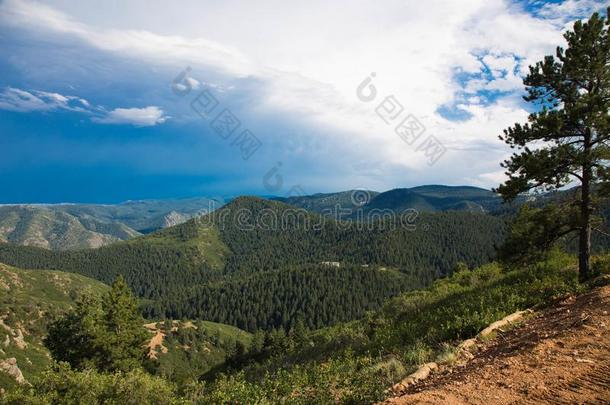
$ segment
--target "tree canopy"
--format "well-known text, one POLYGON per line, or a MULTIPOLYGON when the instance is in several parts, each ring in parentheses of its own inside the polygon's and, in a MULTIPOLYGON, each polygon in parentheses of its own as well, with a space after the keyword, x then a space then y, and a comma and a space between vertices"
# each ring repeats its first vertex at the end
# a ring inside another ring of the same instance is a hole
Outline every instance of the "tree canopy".
POLYGON ((589 278, 592 223, 595 205, 593 192, 600 194, 610 187, 610 171, 608 164, 610 153, 610 43, 608 35, 609 19, 595 12, 587 22, 577 21, 571 30, 564 34, 568 48, 558 47, 555 56, 550 55, 529 68, 529 73, 524 80, 527 93, 524 99, 539 110, 530 115, 526 124, 517 123, 505 130, 500 139, 518 151, 502 164, 510 178, 497 189, 505 199, 511 200, 520 194, 535 189, 552 190, 576 183, 580 188, 580 194, 565 205, 578 207, 577 211, 570 210, 553 228, 558 230, 557 237, 569 232, 579 232, 579 264, 580 280, 589 278))
POLYGON ((74 309, 50 324, 48 334, 45 343, 52 353, 56 360, 68 362, 73 367, 78 369, 93 368, 104 371, 128 371, 139 367, 145 358, 146 352, 147 332, 143 327, 144 321, 138 310, 137 300, 133 296, 126 283, 122 277, 118 277, 112 286, 111 290, 105 294, 101 300, 84 296, 79 299, 74 309))

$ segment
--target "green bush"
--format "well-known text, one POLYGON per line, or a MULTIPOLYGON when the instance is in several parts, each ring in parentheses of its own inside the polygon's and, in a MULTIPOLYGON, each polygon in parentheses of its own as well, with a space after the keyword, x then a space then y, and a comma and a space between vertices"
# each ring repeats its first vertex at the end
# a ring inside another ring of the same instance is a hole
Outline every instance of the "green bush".
POLYGON ((168 405, 185 403, 175 395, 175 387, 163 379, 151 376, 138 368, 127 373, 118 372, 113 374, 105 374, 92 370, 78 371, 72 370, 67 363, 56 363, 53 367, 34 380, 31 387, 21 387, 0 398, 0 404, 22 405, 27 404, 37 405, 56 404, 74 405, 87 404, 110 404, 139 405, 143 404, 168 405))

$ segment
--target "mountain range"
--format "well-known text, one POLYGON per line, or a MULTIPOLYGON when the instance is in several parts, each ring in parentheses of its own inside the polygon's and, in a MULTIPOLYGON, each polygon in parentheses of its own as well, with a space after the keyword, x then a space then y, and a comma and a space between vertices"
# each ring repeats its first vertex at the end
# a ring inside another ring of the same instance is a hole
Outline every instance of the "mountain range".
MULTIPOLYGON (((416 210, 420 212, 461 211, 490 213, 498 209, 502 204, 502 200, 499 195, 489 190, 476 187, 467 186, 425 185, 411 188, 398 188, 382 192, 366 190, 351 190, 337 193, 317 194, 308 196, 282 197, 273 198, 279 201, 315 212, 328 215, 334 214, 337 208, 344 210, 362 210, 365 214, 377 210, 390 210, 397 213, 407 210, 416 210)), ((345 217, 356 217, 353 212, 345 217)))
POLYGON ((214 212, 156 232, 94 249, 55 251, 37 247, 0 243, 0 262, 22 268, 74 272, 108 283, 121 274, 136 294, 143 298, 145 315, 152 318, 196 318, 230 324, 249 331, 281 327, 290 328, 300 313, 309 327, 315 328, 360 317, 368 310, 377 308, 387 298, 400 292, 427 284, 437 277, 450 274, 459 261, 473 267, 491 260, 495 254, 495 246, 502 242, 505 226, 504 219, 481 213, 463 212, 422 213, 407 223, 395 223, 382 220, 366 224, 348 224, 305 210, 294 216, 294 207, 281 202, 253 197, 239 197, 214 212), (265 222, 274 219, 283 221, 270 226, 265 222))
POLYGON ((183 223, 189 219, 209 212, 223 205, 218 199, 199 197, 186 199, 129 201, 113 205, 89 204, 24 204, 0 206, 0 241, 29 246, 35 246, 55 250, 64 250, 99 247, 121 240, 125 240, 160 229, 183 223))
MULTIPOLYGON (((0 205, 0 242, 7 242, 20 245, 41 247, 52 250, 69 250, 100 247, 183 223, 192 218, 206 214, 223 206, 225 200, 202 197, 183 199, 130 201, 112 205, 92 204, 32 204, 0 205)), ((321 193, 305 196, 268 198, 316 213, 341 219, 356 218, 358 213, 368 214, 380 211, 390 211, 398 213, 411 209, 423 212, 459 211, 493 213, 501 207, 501 199, 494 193, 481 187, 428 185, 410 188, 399 188, 383 192, 364 190, 352 190, 330 193, 321 193)))

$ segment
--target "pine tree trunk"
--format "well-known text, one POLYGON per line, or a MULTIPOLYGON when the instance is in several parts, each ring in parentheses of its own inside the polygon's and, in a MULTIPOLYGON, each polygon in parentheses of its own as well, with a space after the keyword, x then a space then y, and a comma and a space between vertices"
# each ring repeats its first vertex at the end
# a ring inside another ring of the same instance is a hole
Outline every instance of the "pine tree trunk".
MULTIPOLYGON (((579 247, 579 281, 582 282, 588 280, 590 273, 590 264, 591 242, 591 228, 589 210, 589 198, 583 198, 581 205, 582 226, 580 230, 579 247)), ((583 186, 583 196, 585 195, 583 186)))
MULTIPOLYGON (((589 279, 590 273, 591 234, 591 221, 590 217, 591 207, 590 186, 591 176, 591 168, 586 160, 582 171, 581 198, 581 225, 579 239, 579 281, 583 282, 589 279)), ((585 160, 590 152, 591 134, 590 130, 587 129, 584 142, 585 160)))

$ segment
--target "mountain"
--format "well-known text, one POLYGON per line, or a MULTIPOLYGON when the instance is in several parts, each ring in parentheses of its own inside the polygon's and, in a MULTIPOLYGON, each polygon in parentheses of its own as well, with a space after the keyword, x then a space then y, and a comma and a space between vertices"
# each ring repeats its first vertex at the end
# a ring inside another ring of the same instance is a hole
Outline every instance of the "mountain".
MULTIPOLYGON (((292 344, 266 344, 261 351, 254 350, 242 356, 239 367, 206 386, 204 403, 324 403, 359 404, 382 403, 390 394, 407 389, 414 392, 426 389, 426 381, 411 385, 421 378, 423 367, 436 369, 430 375, 442 387, 447 388, 447 379, 454 383, 439 395, 425 397, 425 403, 494 403, 495 396, 509 399, 516 396, 534 402, 541 393, 547 403, 553 392, 544 388, 530 388, 543 377, 561 367, 561 376, 556 385, 566 403, 578 402, 577 393, 588 391, 592 402, 605 396, 599 394, 607 384, 608 353, 605 339, 599 338, 607 329, 608 314, 606 308, 609 290, 575 298, 574 294, 589 289, 577 282, 576 258, 554 251, 546 260, 519 267, 490 263, 475 269, 462 268, 451 276, 436 281, 425 289, 403 293, 387 301, 383 308, 355 321, 304 333, 295 331, 292 335, 292 344), (533 307, 536 312, 521 319, 526 326, 518 341, 505 339, 515 333, 518 323, 496 323, 506 317, 533 307), (557 346, 567 358, 549 354, 547 338, 560 338, 570 350, 557 346), (511 381, 502 378, 505 371, 514 369, 532 375, 524 378, 513 372, 511 381), (490 366, 494 358, 502 361, 492 377, 490 366), (485 397, 478 396, 476 389, 480 385, 486 387, 485 397), (569 374, 569 367, 574 364, 580 373, 575 376, 569 374), (462 396, 461 386, 468 386, 470 396, 462 396), (511 361, 522 352, 525 362, 511 361), (480 383, 482 377, 489 377, 494 384, 480 383), (481 378, 463 379, 465 372, 481 378), (513 384, 522 378, 528 385, 513 384), (584 390, 583 385, 592 386, 594 381, 594 389, 584 390), (576 332, 580 340, 569 339, 576 332), (572 379, 577 385, 566 384, 572 379), (553 304, 550 310, 542 309, 553 304), (538 350, 529 350, 538 345, 538 350)), ((600 258, 606 265, 610 257, 600 258)))
POLYGON ((99 296, 109 288, 103 283, 77 274, 53 271, 24 270, 0 263, 0 335, 2 343, 0 347, 0 388, 8 388, 16 383, 15 377, 8 374, 9 369, 18 377, 20 373, 27 380, 39 374, 51 361, 49 353, 42 341, 46 333, 47 322, 65 311, 74 303, 74 299, 80 294, 95 295, 99 296), (13 365, 11 359, 15 359, 13 365))
POLYGON ((431 185, 411 188, 402 188, 390 190, 379 194, 363 207, 365 212, 376 210, 391 210, 397 212, 412 209, 422 212, 451 211, 486 212, 492 211, 500 206, 502 201, 498 195, 488 190, 467 186, 452 186, 431 185))
POLYGON ((148 200, 128 201, 113 205, 71 204, 55 205, 54 208, 69 213, 78 217, 85 216, 90 216, 105 222, 119 222, 141 233, 148 233, 169 226, 177 225, 193 217, 205 214, 223 205, 223 200, 202 197, 193 198, 156 200, 148 200))
MULTIPOLYGON (((113 205, 91 204, 36 204, 0 205, 0 242, 8 242, 20 245, 41 247, 52 250, 72 250, 99 247, 184 223, 192 218, 206 214, 223 206, 225 200, 198 197, 181 199, 128 201, 113 205)), ((368 190, 353 190, 331 193, 322 193, 306 196, 282 197, 272 197, 268 199, 338 219, 361 219, 364 214, 372 216, 376 213, 391 211, 398 214, 412 208, 422 212, 458 211, 496 213, 515 210, 501 205, 501 199, 491 191, 475 187, 459 186, 426 185, 412 188, 400 188, 380 193, 368 190)))
POLYGON ((96 247, 137 236, 138 232, 121 223, 115 222, 104 222, 87 215, 76 216, 59 209, 39 206, 27 206, 0 206, 0 241, 9 242, 22 245, 39 247, 56 250, 96 247))
POLYGON ((55 250, 70 250, 86 248, 95 248, 122 240, 126 240, 142 234, 183 223, 189 219, 209 212, 223 205, 221 201, 205 198, 130 201, 114 205, 75 204, 27 205, 0 205, 0 240, 26 246, 35 246, 55 250))
POLYGON ((458 262, 479 265, 492 259, 504 233, 504 220, 483 214, 466 212, 422 214, 408 223, 389 221, 365 224, 342 222, 304 211, 295 213, 292 205, 251 197, 242 197, 211 213, 154 233, 99 248, 74 251, 51 251, 39 248, 0 244, 0 261, 20 267, 75 272, 109 283, 122 274, 136 294, 145 299, 145 314, 152 318, 197 318, 230 324, 250 331, 280 327, 289 328, 302 316, 309 327, 319 327, 361 317, 367 311, 379 307, 387 297, 427 284, 439 276, 450 274, 458 262))
POLYGON ((335 216, 339 218, 358 218, 357 211, 361 211, 366 214, 383 210, 390 210, 397 213, 410 209, 414 209, 421 212, 456 211, 479 212, 492 212, 500 208, 502 204, 502 199, 490 190, 469 186, 425 185, 411 188, 399 188, 379 193, 374 191, 362 190, 352 190, 343 192, 283 198, 274 198, 274 200, 281 201, 291 205, 321 214, 335 216), (351 210, 351 214, 337 215, 338 209, 351 210))
POLYGON ((354 209, 366 203, 379 194, 379 192, 367 190, 348 190, 348 191, 329 193, 321 193, 305 196, 281 197, 271 197, 272 200, 278 201, 314 212, 322 214, 330 214, 338 207, 350 209, 354 209))

